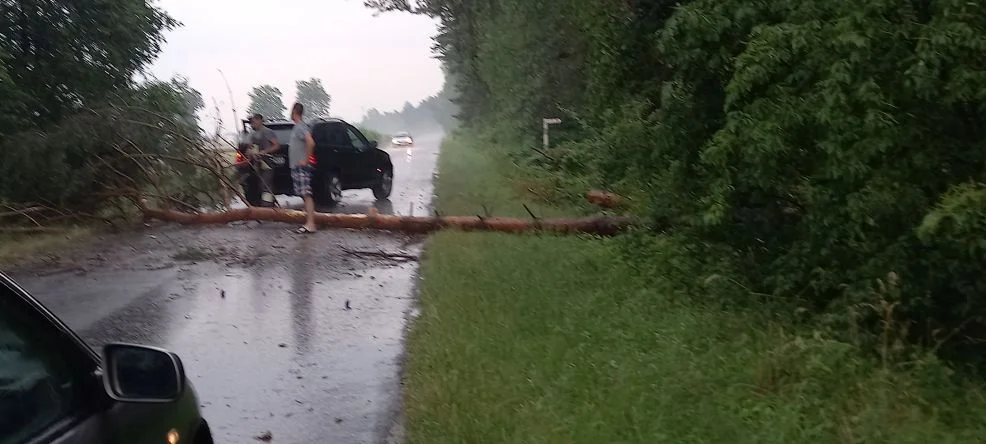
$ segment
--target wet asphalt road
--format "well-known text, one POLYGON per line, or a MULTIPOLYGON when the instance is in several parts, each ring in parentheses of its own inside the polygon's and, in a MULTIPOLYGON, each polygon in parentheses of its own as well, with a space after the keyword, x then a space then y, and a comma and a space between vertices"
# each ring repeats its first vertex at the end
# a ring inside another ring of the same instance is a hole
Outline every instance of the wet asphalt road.
MULTIPOLYGON (((141 232, 104 238, 11 271, 15 278, 96 348, 107 342, 118 341, 156 345, 177 352, 182 358, 218 443, 246 443, 269 430, 275 443, 383 443, 394 428, 399 410, 399 374, 404 326, 411 313, 417 261, 363 254, 359 252, 392 252, 415 256, 420 254, 422 238, 368 231, 326 230, 312 236, 294 236, 289 225, 251 222, 215 227, 158 226, 141 232)), ((337 212, 366 212, 373 205, 382 213, 426 215, 430 211, 432 180, 441 134, 419 135, 412 149, 389 149, 395 168, 395 189, 390 204, 375 204, 369 190, 347 191, 337 212)), ((293 207, 293 199, 280 199, 293 207)))

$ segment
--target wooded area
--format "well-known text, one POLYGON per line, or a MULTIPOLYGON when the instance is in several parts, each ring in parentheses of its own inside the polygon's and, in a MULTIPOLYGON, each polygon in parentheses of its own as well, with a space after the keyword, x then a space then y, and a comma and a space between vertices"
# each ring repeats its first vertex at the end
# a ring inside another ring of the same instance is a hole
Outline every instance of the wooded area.
MULTIPOLYGON (((984 121, 986 117, 986 11, 979 0, 847 1, 638 0, 617 2, 590 0, 366 0, 371 8, 431 15, 441 22, 435 45, 447 74, 447 88, 438 97, 454 97, 459 122, 503 146, 515 147, 514 160, 540 171, 575 199, 584 199, 585 185, 621 194, 623 211, 648 217, 655 229, 626 238, 625 252, 642 274, 727 276, 734 287, 711 287, 682 278, 675 289, 688 294, 715 293, 725 304, 746 305, 758 294, 813 313, 836 331, 882 322, 869 307, 881 300, 896 304, 895 322, 903 322, 913 343, 932 345, 943 358, 981 362, 986 324, 985 240, 984 121), (542 117, 562 117, 565 123, 552 128, 553 147, 536 152, 542 117), (900 283, 888 293, 888 275, 900 283)), ((0 206, 33 227, 20 210, 39 206, 104 219, 125 216, 141 198, 151 199, 154 207, 199 208, 216 204, 216 191, 225 181, 214 152, 207 151, 194 117, 203 100, 183 79, 139 82, 139 74, 160 50, 162 32, 178 24, 146 2, 108 0, 97 5, 57 0, 46 2, 0 2, 0 206)))
MULTIPOLYGON (((0 2, 0 205, 17 214, 19 209, 39 206, 58 210, 62 216, 73 213, 106 220, 124 218, 135 211, 132 203, 143 196, 163 205, 200 207, 214 202, 221 182, 217 153, 206 149, 195 113, 205 105, 200 94, 179 77, 170 81, 136 80, 159 51, 163 32, 178 25, 161 10, 145 2, 114 0, 98 3, 57 0, 48 2, 0 2)), ((24 222, 35 226, 35 219, 10 217, 4 223, 24 222)))
POLYGON ((986 309, 984 269, 986 213, 984 122, 986 115, 986 10, 981 2, 960 0, 848 1, 635 0, 618 2, 590 0, 492 0, 469 2, 446 0, 367 0, 369 8, 431 15, 441 21, 436 47, 448 73, 461 122, 505 146, 518 146, 514 157, 553 176, 559 186, 578 196, 585 190, 568 184, 588 184, 629 196, 633 211, 675 228, 628 239, 627 255, 645 275, 677 272, 726 276, 742 290, 715 289, 682 280, 677 289, 693 294, 715 293, 727 304, 746 305, 764 295, 814 312, 831 327, 848 332, 851 325, 874 326, 880 322, 869 306, 882 299, 899 305, 893 315, 913 342, 930 345, 950 360, 981 361, 986 309), (552 128, 555 145, 545 154, 534 152, 542 117, 562 117, 568 123, 552 128), (901 281, 897 291, 885 292, 888 274, 901 281))

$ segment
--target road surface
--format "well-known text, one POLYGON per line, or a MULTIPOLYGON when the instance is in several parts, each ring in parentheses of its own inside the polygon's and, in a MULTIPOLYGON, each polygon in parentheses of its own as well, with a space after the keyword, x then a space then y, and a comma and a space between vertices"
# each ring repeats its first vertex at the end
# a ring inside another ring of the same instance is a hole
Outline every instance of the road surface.
MULTIPOLYGON (((417 264, 414 260, 366 255, 359 252, 395 252, 413 256, 420 254, 422 238, 368 231, 325 230, 309 237, 292 234, 293 225, 250 222, 227 226, 186 228, 166 225, 135 233, 101 239, 12 271, 15 278, 96 348, 110 341, 134 342, 164 347, 181 355, 218 443, 246 443, 269 431, 275 443, 383 443, 393 428, 399 411, 399 375, 404 327, 411 313, 417 264)), ((375 203, 369 190, 346 191, 338 212, 365 212, 373 205, 382 213, 423 215, 431 211, 432 181, 441 135, 419 136, 415 148, 389 149, 395 168, 395 188, 390 204, 375 203)), ((280 198, 285 204, 295 204, 292 199, 280 198)))

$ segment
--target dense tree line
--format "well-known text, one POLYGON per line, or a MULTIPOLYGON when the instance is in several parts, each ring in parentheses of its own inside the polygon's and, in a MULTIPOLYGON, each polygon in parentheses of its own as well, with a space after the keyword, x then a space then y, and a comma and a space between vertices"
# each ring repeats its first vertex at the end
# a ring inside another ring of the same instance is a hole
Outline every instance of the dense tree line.
POLYGON ((45 2, 0 2, 0 204, 42 203, 54 207, 92 211, 121 196, 134 197, 136 190, 152 186, 168 196, 185 181, 192 183, 197 175, 187 163, 169 164, 161 159, 186 157, 198 144, 199 132, 195 113, 204 106, 201 95, 180 78, 168 81, 140 80, 147 65, 155 58, 163 41, 162 33, 179 24, 148 1, 111 0, 95 1, 54 0, 45 2), (182 183, 174 178, 184 175, 182 183))
MULTIPOLYGON (((534 144, 540 117, 559 114, 576 123, 562 129, 565 140, 545 156, 532 155, 531 162, 556 173, 560 183, 589 183, 631 195, 662 236, 638 239, 628 251, 644 272, 667 273, 675 267, 727 277, 740 291, 731 303, 741 303, 765 295, 810 309, 839 324, 877 324, 869 305, 881 298, 898 305, 894 316, 910 322, 909 337, 929 345, 945 340, 944 352, 971 358, 986 328, 986 278, 981 273, 986 263, 986 209, 984 123, 986 116, 986 4, 966 0, 764 1, 716 0, 480 0, 369 0, 366 5, 382 10, 427 14, 441 20, 435 47, 456 82, 460 121, 522 146, 534 144)), ((682 280, 678 289, 708 293, 711 288, 682 280)))
POLYGON ((394 134, 401 131, 408 131, 412 133, 435 130, 451 130, 455 125, 455 117, 458 109, 451 100, 451 93, 449 85, 445 85, 439 93, 424 100, 416 106, 407 101, 400 110, 382 112, 374 108, 368 111, 360 123, 361 127, 370 129, 383 134, 394 134))

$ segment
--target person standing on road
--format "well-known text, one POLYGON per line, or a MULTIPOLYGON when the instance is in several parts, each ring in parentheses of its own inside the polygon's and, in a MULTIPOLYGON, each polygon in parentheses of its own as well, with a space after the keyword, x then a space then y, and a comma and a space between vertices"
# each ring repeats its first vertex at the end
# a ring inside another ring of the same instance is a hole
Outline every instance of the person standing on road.
POLYGON ((280 144, 277 139, 275 132, 263 124, 263 116, 259 113, 251 116, 249 120, 250 125, 254 131, 250 134, 249 142, 251 146, 247 153, 250 160, 252 168, 261 180, 262 199, 265 206, 273 206, 274 202, 273 185, 273 169, 267 162, 266 157, 280 150, 280 144))
POLYGON ((314 217, 314 202, 310 183, 314 167, 314 150, 315 144, 309 126, 303 120, 304 106, 298 102, 292 106, 291 117, 295 124, 290 137, 288 155, 291 168, 291 175, 295 193, 303 198, 306 216, 306 223, 296 231, 303 234, 314 233, 316 229, 314 217))

